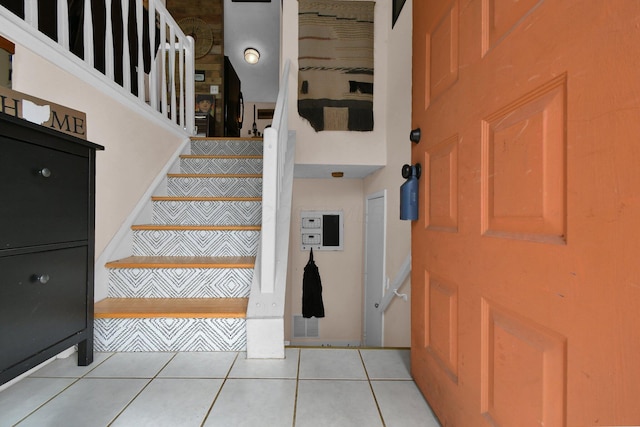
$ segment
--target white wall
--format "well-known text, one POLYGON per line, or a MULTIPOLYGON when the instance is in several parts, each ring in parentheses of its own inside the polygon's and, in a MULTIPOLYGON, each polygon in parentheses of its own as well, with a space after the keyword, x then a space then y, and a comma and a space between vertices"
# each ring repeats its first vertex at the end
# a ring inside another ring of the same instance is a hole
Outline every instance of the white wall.
MULTIPOLYGON (((295 179, 294 185, 287 306, 285 313, 285 338, 293 341, 291 329, 292 315, 301 314, 302 272, 308 258, 308 252, 300 252, 300 209, 345 210, 345 252, 314 252, 322 279, 326 317, 320 320, 320 339, 299 340, 311 344, 360 342, 362 338, 364 283, 364 203, 367 195, 387 188, 387 253, 386 270, 392 281, 410 250, 410 223, 399 219, 399 186, 404 182, 400 173, 403 163, 410 163, 411 149, 408 139, 411 121, 411 2, 407 1, 395 27, 391 29, 392 0, 377 0, 375 8, 374 132, 316 132, 297 114, 297 34, 298 28, 297 1, 283 2, 283 58, 292 60, 292 69, 290 78, 289 125, 297 132, 296 145, 296 164, 387 165, 364 179, 295 179)), ((410 303, 396 298, 385 313, 384 346, 410 347, 410 303)), ((410 285, 406 283, 401 292, 410 293, 410 285)))
POLYGON ((96 258, 99 256, 159 172, 184 139, 168 132, 89 85, 79 81, 70 74, 17 44, 13 65, 13 88, 18 91, 84 112, 87 116, 87 140, 105 146, 105 151, 97 152, 96 183, 96 258))

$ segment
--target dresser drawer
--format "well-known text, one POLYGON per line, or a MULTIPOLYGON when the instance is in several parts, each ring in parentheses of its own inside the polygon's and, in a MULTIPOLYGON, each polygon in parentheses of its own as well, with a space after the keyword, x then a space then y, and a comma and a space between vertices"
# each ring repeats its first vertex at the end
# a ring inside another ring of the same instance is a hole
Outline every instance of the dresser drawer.
POLYGON ((0 257, 0 301, 3 305, 0 314, 0 367, 10 367, 45 348, 77 333, 87 327, 86 299, 88 282, 87 273, 87 246, 73 248, 0 257))
POLYGON ((89 158, 7 138, 0 137, 0 193, 3 199, 0 205, 0 249, 6 249, 52 243, 86 240, 88 236, 88 205, 89 185, 87 177, 89 170, 89 158))

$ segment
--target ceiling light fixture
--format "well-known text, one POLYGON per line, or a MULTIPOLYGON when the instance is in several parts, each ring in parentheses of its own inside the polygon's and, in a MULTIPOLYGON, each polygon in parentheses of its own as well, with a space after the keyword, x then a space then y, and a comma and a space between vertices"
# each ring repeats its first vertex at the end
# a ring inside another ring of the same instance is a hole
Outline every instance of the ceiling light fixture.
POLYGON ((244 58, 246 62, 250 64, 257 64, 260 58, 260 54, 258 50, 254 48, 246 48, 244 52, 244 58))

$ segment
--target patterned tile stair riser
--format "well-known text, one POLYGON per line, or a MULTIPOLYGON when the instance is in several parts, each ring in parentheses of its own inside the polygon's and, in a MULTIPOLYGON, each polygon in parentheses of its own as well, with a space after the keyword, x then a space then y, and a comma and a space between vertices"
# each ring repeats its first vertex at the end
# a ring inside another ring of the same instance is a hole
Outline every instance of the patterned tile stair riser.
MULTIPOLYGON (((258 140, 193 138, 191 146, 191 154, 180 157, 181 173, 168 175, 167 196, 153 197, 152 224, 133 226, 132 257, 109 264, 109 291, 103 307, 111 307, 108 302, 138 300, 148 304, 169 299, 169 307, 180 306, 180 301, 221 301, 246 299, 249 295, 260 232, 262 179, 262 141, 258 140), (194 265, 184 260, 198 258, 194 265), (223 260, 234 260, 228 264, 223 260)), ((177 312, 173 314, 128 313, 116 312, 106 314, 99 301, 96 305, 95 334, 95 351, 246 351, 245 314, 212 314, 206 306, 203 312, 177 312)))
POLYGON ((187 225, 214 224, 223 226, 238 225, 252 225, 261 223, 262 207, 261 201, 221 201, 199 200, 186 201, 182 200, 153 200, 153 224, 166 224, 187 225))
POLYGON ((221 157, 221 158, 202 156, 194 156, 188 157, 182 156, 180 163, 182 173, 191 174, 262 174, 263 161, 262 158, 246 157, 247 158, 229 157, 221 157))
POLYGON ((248 298, 253 274, 253 270, 249 268, 177 268, 173 269, 165 268, 114 268, 109 271, 109 297, 114 298, 248 298))
POLYGON ((223 140, 201 139, 194 139, 193 143, 191 146, 191 155, 217 155, 221 154, 230 155, 255 155, 262 156, 263 152, 263 145, 260 140, 252 140, 249 142, 246 140, 223 140))
POLYGON ((95 351, 123 351, 127 352, 142 351, 152 352, 157 351, 242 351, 246 349, 245 319, 207 318, 144 318, 122 319, 107 319, 97 318, 95 322, 95 351))
POLYGON ((260 230, 134 230, 133 239, 133 255, 142 256, 206 256, 217 257, 256 256, 260 235, 260 230))
POLYGON ((190 176, 169 176, 168 181, 168 195, 177 197, 186 196, 192 194, 197 194, 203 197, 260 197, 262 190, 262 177, 257 175, 256 176, 232 177, 233 178, 217 177, 198 178, 190 176))

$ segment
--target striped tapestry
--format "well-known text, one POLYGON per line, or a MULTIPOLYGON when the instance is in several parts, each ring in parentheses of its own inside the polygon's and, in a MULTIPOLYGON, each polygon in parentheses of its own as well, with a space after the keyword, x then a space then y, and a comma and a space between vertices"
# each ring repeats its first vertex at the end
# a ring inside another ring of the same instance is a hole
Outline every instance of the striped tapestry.
POLYGON ((299 0, 299 64, 298 113, 308 121, 316 131, 329 130, 373 131, 373 81, 374 65, 373 48, 374 26, 374 1, 306 0, 299 0))

